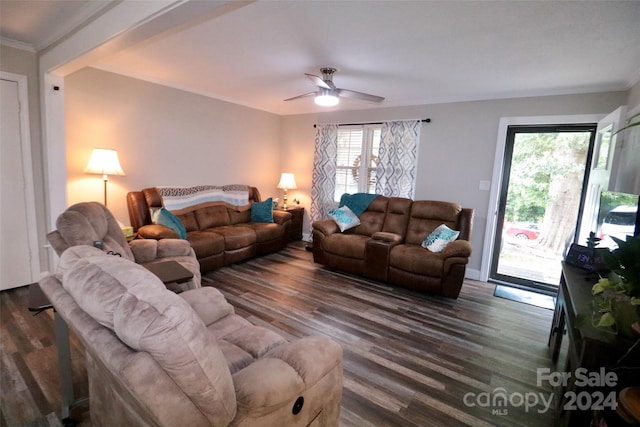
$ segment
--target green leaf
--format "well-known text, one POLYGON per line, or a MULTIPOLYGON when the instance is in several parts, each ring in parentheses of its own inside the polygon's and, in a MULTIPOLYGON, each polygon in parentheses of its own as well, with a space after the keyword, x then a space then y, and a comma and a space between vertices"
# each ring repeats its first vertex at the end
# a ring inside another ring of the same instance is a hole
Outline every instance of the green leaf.
POLYGON ((602 293, 605 289, 613 287, 613 283, 607 278, 601 278, 592 288, 592 294, 595 295, 602 293))
POLYGON ((640 306, 640 298, 636 297, 632 297, 630 300, 631 305, 638 306, 640 306))
POLYGON ((596 327, 609 327, 614 326, 616 322, 615 319, 611 313, 604 313, 597 324, 596 327))

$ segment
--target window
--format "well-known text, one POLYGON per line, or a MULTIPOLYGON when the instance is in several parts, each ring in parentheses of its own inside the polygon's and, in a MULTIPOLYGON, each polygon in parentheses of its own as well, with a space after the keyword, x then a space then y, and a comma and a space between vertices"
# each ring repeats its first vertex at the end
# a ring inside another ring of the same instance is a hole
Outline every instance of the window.
POLYGON ((381 129, 380 125, 343 126, 338 129, 337 158, 334 201, 338 202, 344 193, 375 193, 376 181, 376 170, 380 143, 381 129))

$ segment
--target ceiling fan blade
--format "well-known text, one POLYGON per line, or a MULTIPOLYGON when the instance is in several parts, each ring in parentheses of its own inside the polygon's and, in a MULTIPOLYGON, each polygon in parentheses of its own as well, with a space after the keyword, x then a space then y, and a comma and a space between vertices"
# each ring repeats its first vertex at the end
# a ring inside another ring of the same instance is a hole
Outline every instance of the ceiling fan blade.
POLYGON ((311 92, 301 95, 286 99, 283 101, 289 101, 305 97, 309 96, 316 95, 316 94, 315 90, 314 92, 311 92))
POLYGON ((321 78, 318 76, 306 73, 304 74, 317 86, 321 88, 328 89, 334 89, 321 78))
POLYGON ((373 95, 355 91, 344 89, 336 89, 341 97, 349 98, 353 98, 373 102, 381 102, 386 98, 382 97, 373 95))

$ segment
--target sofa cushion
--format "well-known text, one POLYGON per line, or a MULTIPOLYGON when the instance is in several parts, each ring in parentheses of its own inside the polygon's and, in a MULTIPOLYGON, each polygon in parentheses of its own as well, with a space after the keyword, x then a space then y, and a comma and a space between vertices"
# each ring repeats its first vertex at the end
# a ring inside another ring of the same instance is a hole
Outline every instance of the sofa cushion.
POLYGON ((344 206, 337 209, 330 210, 329 215, 337 224, 341 232, 348 230, 355 227, 360 224, 360 220, 351 210, 348 206, 344 206))
POLYGON ((260 223, 273 223, 273 208, 272 197, 265 200, 266 201, 251 203, 251 222, 260 223))
POLYGON ((361 236, 361 235, 337 233, 327 237, 323 241, 323 248, 325 252, 332 254, 349 258, 361 260, 364 259, 366 243, 369 239, 367 236, 361 236))
POLYGON ((118 224, 114 217, 102 204, 94 202, 76 204, 70 207, 57 218, 56 223, 57 231, 52 231, 48 236, 57 253, 60 254, 70 246, 75 245, 92 245, 94 241, 102 241, 104 250, 120 253, 124 257, 132 260, 133 256, 118 224))
POLYGON ((243 225, 243 227, 247 227, 253 229, 256 235, 256 242, 258 243, 267 242, 278 239, 282 239, 285 231, 285 228, 275 223, 248 223, 243 225))
POLYGON ((185 227, 187 232, 199 230, 199 226, 194 211, 183 213, 177 215, 185 227))
POLYGON ((230 217, 226 206, 218 205, 220 206, 210 206, 197 209, 195 212, 196 219, 200 230, 204 230, 216 227, 230 225, 231 223, 230 217))
POLYGON ((162 208, 156 209, 152 212, 151 216, 153 224, 162 225, 169 228, 175 232, 181 240, 186 238, 186 230, 183 224, 179 218, 175 215, 163 207, 162 208))
POLYGON ((432 232, 425 238, 421 245, 422 247, 427 249, 432 252, 442 252, 449 243, 456 240, 460 233, 461 232, 450 229, 447 225, 441 224, 432 232))
POLYGON ((243 318, 237 315, 229 315, 209 325, 207 329, 211 336, 216 339, 219 346, 226 358, 229 370, 233 374, 254 362, 257 358, 261 357, 268 351, 286 342, 286 340, 277 334, 264 328, 255 326, 243 318))
POLYGON ((228 213, 230 217, 231 224, 246 224, 251 222, 251 209, 228 209, 228 213))
POLYGON ((454 203, 438 201, 414 201, 411 207, 411 214, 409 221, 405 238, 405 242, 411 244, 420 245, 428 235, 440 225, 444 224, 453 229, 458 229, 458 223, 459 215, 462 210, 461 206, 454 203))
POLYGON ((224 239, 224 245, 225 251, 231 251, 250 247, 256 243, 256 234, 251 227, 240 225, 232 225, 228 226, 223 226, 214 228, 209 231, 222 235, 224 239))
POLYGON ((389 261, 389 266, 408 272, 419 275, 438 277, 442 277, 444 270, 444 258, 441 254, 430 252, 418 245, 408 244, 401 244, 394 247, 391 251, 389 261))
POLYGON ((113 314, 122 295, 129 289, 140 287, 146 290, 166 291, 166 287, 158 278, 143 267, 133 262, 117 256, 110 255, 92 246, 79 245, 71 247, 62 253, 57 269, 57 273, 61 280, 65 289, 82 309, 99 323, 113 331, 114 325, 113 314))
POLYGON ((388 206, 389 198, 381 196, 379 196, 372 201, 365 212, 364 212, 359 216, 360 224, 353 231, 354 233, 366 236, 370 236, 377 232, 383 231, 383 227, 388 206))
POLYGON ((388 232, 403 236, 405 235, 407 226, 410 216, 411 208, 413 203, 411 199, 397 197, 389 198, 387 210, 382 231, 384 232, 388 232))
POLYGON ((189 304, 206 326, 210 325, 227 316, 234 314, 234 308, 226 300, 219 290, 209 286, 200 288, 189 290, 178 295, 189 304))
POLYGON ((237 409, 234 385, 223 354, 216 342, 208 333, 204 324, 187 302, 177 295, 165 290, 154 292, 128 292, 123 295, 114 313, 114 325, 116 334, 127 345, 137 351, 144 351, 150 354, 153 358, 212 423, 214 425, 226 425, 234 418, 237 409))
POLYGON ((225 240, 223 236, 212 231, 193 231, 188 233, 187 239, 193 248, 197 258, 200 259, 223 253, 225 249, 225 240))

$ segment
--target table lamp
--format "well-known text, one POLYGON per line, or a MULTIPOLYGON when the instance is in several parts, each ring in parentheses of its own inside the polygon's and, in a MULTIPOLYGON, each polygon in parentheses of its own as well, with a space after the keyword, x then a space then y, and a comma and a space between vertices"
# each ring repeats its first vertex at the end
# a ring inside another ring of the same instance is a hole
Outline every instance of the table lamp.
POLYGON ((276 187, 280 189, 284 189, 283 204, 283 209, 286 210, 287 208, 287 189, 295 189, 297 188, 294 175, 293 173, 282 173, 281 176, 280 181, 276 187))
POLYGON ((84 172, 91 174, 99 174, 103 175, 104 187, 104 205, 107 206, 107 189, 108 175, 124 176, 125 174, 119 162, 117 151, 110 149, 94 148, 86 168, 84 172))

